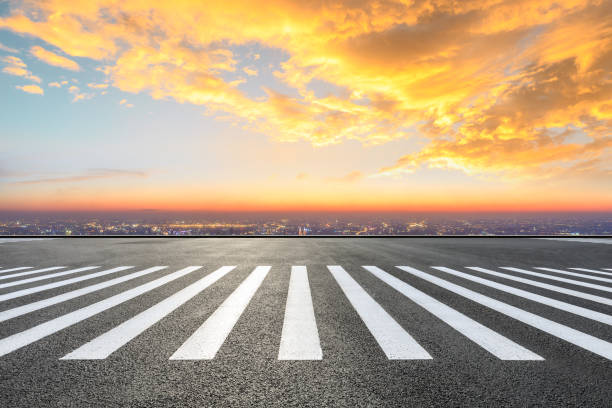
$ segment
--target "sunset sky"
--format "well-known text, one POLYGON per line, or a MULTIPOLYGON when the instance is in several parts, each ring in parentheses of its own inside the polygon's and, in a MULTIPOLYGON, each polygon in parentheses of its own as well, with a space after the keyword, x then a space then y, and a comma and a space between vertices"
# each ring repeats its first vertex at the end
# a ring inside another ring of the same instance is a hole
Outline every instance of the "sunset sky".
POLYGON ((0 210, 353 210, 486 211, 585 210, 612 211, 612 1, 448 0, 316 1, 312 0, 218 1, 47 0, 43 1, 0 1, 0 210))

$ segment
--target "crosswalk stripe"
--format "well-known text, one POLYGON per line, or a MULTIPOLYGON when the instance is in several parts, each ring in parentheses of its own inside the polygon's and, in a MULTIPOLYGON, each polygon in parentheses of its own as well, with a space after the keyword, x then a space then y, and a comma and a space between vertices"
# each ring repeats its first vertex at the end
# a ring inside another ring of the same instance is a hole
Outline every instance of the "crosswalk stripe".
POLYGON ((612 279, 595 276, 591 275, 587 275, 573 272, 570 272, 558 269, 542 267, 536 267, 535 269, 551 272, 556 273, 588 279, 600 281, 610 283, 612 283, 612 279))
POLYGON ((558 286, 552 285, 515 276, 490 270, 485 268, 475 267, 465 267, 467 268, 476 271, 506 279, 527 284, 533 286, 543 288, 552 291, 569 295, 612 306, 612 299, 607 298, 590 294, 558 286))
POLYGON ((28 269, 32 269, 32 267, 14 267, 16 268, 12 268, 1 270, 0 269, 0 274, 3 274, 9 272, 24 270, 28 269))
POLYGON ((597 270, 584 268, 568 268, 570 269, 579 271, 595 273, 610 276, 612 276, 612 273, 608 272, 605 272, 597 270))
POLYGON ((185 268, 149 282, 90 305, 51 320, 0 340, 0 357, 19 349, 66 328, 100 313, 111 308, 181 277, 193 271, 191 268, 185 268))
POLYGON ((99 268, 99 266, 86 266, 88 267, 83 267, 66 271, 30 278, 24 279, 18 281, 14 281, 2 284, 0 284, 0 288, 12 287, 26 284, 42 280, 46 280, 67 275, 88 271, 94 269, 99 268))
POLYGON ((383 307, 379 304, 339 265, 332 265, 327 267, 351 304, 382 349, 388 359, 432 359, 432 356, 405 330, 385 311, 383 307))
POLYGON ((612 361, 612 343, 603 340, 561 324, 494 299, 426 273, 411 267, 402 266, 401 269, 411 274, 489 308, 520 321, 528 325, 543 331, 577 346, 601 356, 612 361))
MULTIPOLYGON (((122 266, 107 270, 93 273, 78 277, 63 280, 29 288, 19 290, 0 295, 0 302, 44 291, 55 288, 60 287, 79 282, 122 271, 127 269, 134 268, 131 266, 122 266)), ((163 270, 163 267, 159 268, 163 270)), ((75 273, 73 270, 71 273, 75 273)))
MULTIPOLYGON (((236 266, 224 266, 222 267, 137 315, 96 338, 61 358, 64 360, 81 360, 104 359, 155 324, 231 271, 236 266)), ((201 266, 192 266, 193 270, 201 269, 201 266)))
POLYGON ((322 351, 312 301, 306 266, 292 266, 285 312, 278 357, 279 360, 322 360, 322 351))
POLYGON ((179 348, 170 358, 172 360, 196 360, 213 359, 218 351, 221 347, 267 275, 271 268, 270 266, 257 266, 254 270, 238 287, 215 311, 179 348))
POLYGON ((13 274, 0 276, 0 280, 4 280, 33 274, 41 273, 56 270, 66 268, 65 266, 56 266, 54 267, 50 267, 22 272, 17 273, 13 274))
POLYGON ((573 280, 559 277, 551 275, 534 272, 519 268, 511 267, 500 267, 503 269, 525 274, 538 277, 567 283, 599 290, 608 292, 612 292, 612 288, 600 285, 573 280))
POLYGON ((536 294, 506 285, 461 272, 450 268, 444 267, 433 266, 434 269, 475 282, 479 283, 486 286, 543 304, 561 310, 610 325, 612 325, 612 316, 585 308, 536 294))
MULTIPOLYGON (((0 312, 0 322, 1 322, 56 304, 105 288, 161 270, 167 268, 166 266, 156 266, 137 272, 96 284, 35 302, 10 309, 0 312)), ((99 273, 109 274, 132 268, 131 266, 123 266, 99 273)), ((54 284, 50 284, 34 288, 37 292, 48 289, 43 286, 49 286, 54 284)), ((23 293, 18 296, 24 296, 29 293, 23 293)), ((19 292, 25 292, 31 289, 27 289, 19 292)), ((17 294, 17 291, 10 294, 17 294)))
POLYGON ((472 319, 401 280, 375 266, 362 266, 367 270, 386 283, 465 336, 501 360, 543 360, 543 358, 505 337, 472 319))

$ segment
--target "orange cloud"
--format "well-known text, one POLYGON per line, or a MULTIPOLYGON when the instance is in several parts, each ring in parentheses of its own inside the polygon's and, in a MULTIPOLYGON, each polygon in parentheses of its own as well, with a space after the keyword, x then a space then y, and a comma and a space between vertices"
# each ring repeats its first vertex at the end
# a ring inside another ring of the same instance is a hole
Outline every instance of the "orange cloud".
POLYGON ((27 93, 35 94, 44 95, 44 93, 43 89, 36 85, 26 85, 22 86, 16 86, 16 88, 21 90, 27 93))
POLYGON ((10 183, 16 185, 49 184, 64 183, 69 183, 87 181, 98 179, 103 179, 119 177, 145 177, 147 176, 146 172, 120 169, 91 169, 85 174, 71 176, 47 178, 43 178, 24 180, 10 183))
POLYGON ((123 106, 127 108, 132 108, 134 105, 128 102, 126 99, 122 99, 119 103, 119 105, 123 106))
POLYGON ((104 89, 108 88, 108 84, 102 83, 96 84, 98 83, 88 83, 88 87, 94 89, 104 89))
POLYGON ((73 95, 74 95, 72 101, 73 103, 82 100, 90 99, 95 95, 81 92, 80 88, 74 85, 73 85, 68 88, 68 92, 73 95))
POLYGON ((335 178, 330 178, 329 180, 331 181, 348 183, 352 183, 363 179, 364 175, 359 171, 353 171, 341 177, 335 178))
POLYGON ((37 58, 47 64, 63 68, 75 71, 79 71, 80 69, 79 65, 74 61, 67 58, 54 53, 43 48, 39 46, 35 46, 30 49, 30 53, 37 58))
POLYGON ((27 68, 27 66, 20 58, 13 56, 8 56, 1 59, 6 65, 1 71, 10 75, 19 76, 37 83, 41 83, 41 79, 37 76, 33 75, 27 68))
POLYGON ((168 99, 205 106, 207 114, 216 115, 283 141, 306 140, 317 146, 357 140, 370 145, 419 135, 428 141, 420 151, 405 156, 398 152, 399 161, 380 170, 380 174, 408 173, 422 167, 459 169, 470 174, 502 175, 509 178, 560 177, 572 168, 586 178, 609 172, 612 119, 612 2, 606 1, 562 0, 495 0, 475 1, 428 0, 413 2, 394 0, 370 1, 302 2, 275 0, 252 6, 252 2, 240 0, 207 3, 185 0, 171 2, 52 0, 26 4, 0 20, 0 27, 40 38, 70 56, 96 60, 112 86, 129 93, 148 93, 155 99, 168 99), (274 75, 292 91, 285 94, 262 83, 266 97, 254 99, 237 89, 239 82, 225 80, 223 76, 244 62, 248 76, 261 71, 257 56, 237 57, 231 48, 252 43, 281 50, 289 56, 274 75), (326 82, 339 91, 322 96, 313 90, 313 80, 326 82))
POLYGON ((0 44, 0 50, 11 53, 18 53, 19 51, 13 48, 7 46, 1 43, 0 44))

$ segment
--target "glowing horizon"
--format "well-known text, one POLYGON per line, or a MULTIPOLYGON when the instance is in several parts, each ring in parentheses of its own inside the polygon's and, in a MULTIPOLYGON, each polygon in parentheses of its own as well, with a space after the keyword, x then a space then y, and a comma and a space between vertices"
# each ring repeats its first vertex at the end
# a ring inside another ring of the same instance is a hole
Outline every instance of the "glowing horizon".
POLYGON ((130 211, 148 208, 164 211, 404 211, 461 212, 612 211, 612 1, 569 1, 413 1, 408 0, 303 2, 277 0, 258 3, 238 0, 205 3, 186 0, 154 2, 107 0, 45 0, 0 3, 0 140, 0 211, 130 211))

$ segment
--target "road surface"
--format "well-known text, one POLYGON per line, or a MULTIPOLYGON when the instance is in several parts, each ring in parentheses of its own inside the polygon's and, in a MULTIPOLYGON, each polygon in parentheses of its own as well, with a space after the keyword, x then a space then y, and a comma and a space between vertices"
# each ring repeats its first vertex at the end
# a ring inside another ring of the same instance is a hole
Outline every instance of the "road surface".
POLYGON ((57 406, 106 406, 154 407, 175 406, 466 406, 609 406, 612 399, 612 249, 611 240, 575 241, 505 238, 429 238, 193 239, 89 238, 0 242, 0 405, 8 407, 57 406))

